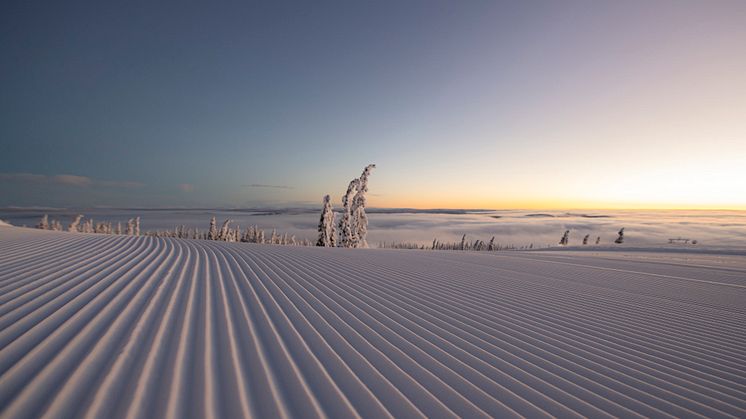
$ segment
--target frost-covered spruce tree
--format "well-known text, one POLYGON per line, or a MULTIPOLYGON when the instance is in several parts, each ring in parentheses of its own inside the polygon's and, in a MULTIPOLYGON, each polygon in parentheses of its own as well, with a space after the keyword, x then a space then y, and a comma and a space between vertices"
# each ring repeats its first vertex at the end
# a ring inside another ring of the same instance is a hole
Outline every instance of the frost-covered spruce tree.
POLYGON ((494 243, 495 237, 493 236, 489 242, 487 250, 489 251, 493 251, 495 250, 494 243))
POLYGON ((278 236, 275 228, 274 227, 271 234, 270 243, 271 244, 278 244, 279 242, 279 238, 278 236))
POLYGON ((366 195, 368 191, 368 179, 373 169, 376 167, 375 164, 369 164, 363 171, 359 179, 357 187, 357 192, 353 198, 351 208, 351 222, 353 234, 353 240, 352 247, 363 248, 369 247, 366 240, 368 222, 365 210, 367 199, 366 195))
POLYGON ((343 207, 343 212, 339 224, 339 240, 336 244, 340 247, 352 247, 355 242, 354 231, 352 224, 352 201, 359 184, 359 179, 355 178, 349 184, 347 190, 342 199, 343 207))
POLYGON ((334 214, 329 195, 325 195, 323 199, 323 206, 318 228, 319 235, 316 246, 327 247, 336 247, 336 241, 335 214, 334 214))
POLYGON ((139 236, 140 234, 140 218, 139 216, 135 218, 134 225, 134 234, 135 236, 139 236))
POLYGON ((616 244, 622 244, 624 241, 624 228, 621 228, 618 233, 618 237, 615 241, 616 244))
POLYGON ((561 245, 567 245, 569 242, 569 230, 566 230, 561 239, 559 243, 561 245))
POLYGON ((134 219, 128 219, 125 233, 127 236, 131 236, 134 235, 134 219))
POLYGON ((81 219, 83 218, 83 215, 77 215, 71 223, 69 224, 68 229, 69 232, 78 232, 81 219))
POLYGON ((47 230, 49 229, 49 225, 48 216, 46 213, 41 219, 39 223, 38 223, 36 227, 39 229, 47 230))
POLYGON ((588 243, 589 237, 590 235, 588 234, 584 236, 582 244, 585 245, 589 244, 588 243))
POLYGON ((218 232, 216 224, 216 218, 213 216, 210 221, 210 225, 208 233, 208 240, 217 240, 218 238, 218 232))
POLYGON ((123 234, 122 233, 122 226, 121 222, 118 222, 114 232, 114 234, 119 235, 123 234))
POLYGON ((226 219, 223 224, 218 235, 218 236, 217 240, 224 241, 228 241, 229 231, 229 225, 232 220, 228 219, 226 219))

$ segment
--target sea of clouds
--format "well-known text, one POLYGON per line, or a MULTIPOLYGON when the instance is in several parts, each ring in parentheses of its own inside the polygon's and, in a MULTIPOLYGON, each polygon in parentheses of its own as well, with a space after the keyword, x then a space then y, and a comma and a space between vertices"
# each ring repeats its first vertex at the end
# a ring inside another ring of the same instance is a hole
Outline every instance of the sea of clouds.
MULTIPOLYGON (((638 211, 627 210, 599 211, 525 211, 507 210, 485 211, 453 210, 414 210, 370 209, 368 216, 370 221, 368 240, 373 248, 381 242, 410 242, 429 245, 435 238, 443 242, 458 242, 465 233, 470 240, 478 239, 487 241, 494 236, 497 243, 519 247, 532 244, 536 247, 556 246, 565 230, 570 230, 570 245, 579 245, 586 234, 590 234, 590 243, 594 243, 596 237, 601 237, 601 244, 609 245, 616 239, 619 228, 625 227, 625 245, 666 245, 669 238, 684 238, 695 240, 702 246, 746 246, 746 211, 682 211, 660 210, 638 211)), ((78 212, 97 221, 125 222, 129 217, 140 216, 142 230, 166 230, 181 225, 191 228, 207 229, 210 217, 215 216, 219 223, 229 218, 242 227, 254 225, 269 231, 273 229, 301 238, 315 239, 319 216, 319 211, 306 209, 255 209, 233 210, 190 209, 117 209, 105 208, 83 209, 27 208, 8 208, 0 210, 0 218, 16 226, 34 226, 42 215, 48 214, 51 219, 59 219, 65 227, 78 212)))

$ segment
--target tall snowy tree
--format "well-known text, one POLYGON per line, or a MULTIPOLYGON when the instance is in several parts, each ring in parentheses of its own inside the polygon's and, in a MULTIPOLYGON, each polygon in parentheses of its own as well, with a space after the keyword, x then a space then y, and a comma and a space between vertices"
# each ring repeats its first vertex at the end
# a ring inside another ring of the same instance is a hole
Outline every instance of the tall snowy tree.
POLYGON ((600 236, 597 236, 595 243, 596 245, 600 244, 600 236))
POLYGON ((130 236, 134 235, 134 219, 128 219, 127 224, 125 235, 130 236))
POLYGON ((352 238, 352 247, 367 248, 368 246, 366 239, 368 222, 365 210, 367 199, 366 195, 368 191, 368 179, 373 169, 376 167, 375 164, 368 164, 364 169, 358 181, 357 188, 357 192, 352 199, 351 212, 351 228, 353 233, 352 238))
POLYGON ((582 243, 583 245, 587 245, 588 243, 588 242, 590 235, 588 234, 584 236, 582 243))
POLYGON ((566 230, 561 239, 559 243, 561 245, 567 245, 569 242, 569 230, 566 230))
POLYGON ((83 218, 83 215, 77 215, 71 223, 69 224, 68 229, 69 232, 78 232, 81 219, 83 218))
POLYGON ((134 223, 134 234, 135 236, 139 236, 140 234, 140 218, 139 216, 135 218, 134 223))
POLYGON ((48 230, 50 228, 49 225, 48 216, 46 213, 41 219, 37 226, 38 229, 48 230))
POLYGON ((223 224, 218 235, 217 241, 218 240, 223 241, 228 241, 229 239, 229 233, 230 227, 229 226, 232 220, 228 219, 226 219, 223 224))
POLYGON ((323 206, 318 228, 319 235, 316 246, 327 247, 336 247, 336 236, 335 217, 329 195, 325 195, 323 199, 323 206))
POLYGON ((621 228, 618 233, 618 237, 615 241, 616 244, 622 244, 624 241, 624 228, 621 228))
POLYGON ((355 232, 352 225, 352 202, 354 194, 358 187, 359 183, 359 179, 355 178, 349 184, 347 190, 342 199, 343 207, 343 212, 339 224, 339 240, 336 244, 340 247, 352 247, 355 242, 354 234, 355 232))
POLYGON ((216 218, 213 216, 210 221, 210 225, 208 233, 208 240, 218 240, 218 232, 216 224, 216 218))
POLYGON ((493 236, 489 242, 488 245, 488 251, 494 251, 495 249, 494 243, 495 237, 493 236))

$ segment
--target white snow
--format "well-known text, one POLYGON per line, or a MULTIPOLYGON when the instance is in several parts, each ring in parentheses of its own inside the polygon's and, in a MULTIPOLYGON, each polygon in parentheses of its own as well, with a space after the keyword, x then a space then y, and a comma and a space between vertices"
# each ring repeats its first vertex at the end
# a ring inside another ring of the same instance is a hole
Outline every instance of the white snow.
POLYGON ((302 247, 60 232, 10 227, 0 230, 0 417, 287 417, 549 417, 669 416, 746 417, 746 257, 735 255, 630 252, 510 252, 484 253, 302 247))

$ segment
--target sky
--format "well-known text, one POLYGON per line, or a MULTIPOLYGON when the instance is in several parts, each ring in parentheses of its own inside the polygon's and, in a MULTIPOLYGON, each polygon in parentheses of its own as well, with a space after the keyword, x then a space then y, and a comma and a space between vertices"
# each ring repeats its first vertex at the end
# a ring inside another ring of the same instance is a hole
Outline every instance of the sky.
POLYGON ((378 165, 370 180, 369 206, 383 207, 446 208, 626 208, 746 209, 746 1, 473 1, 203 2, 13 1, 0 2, 0 206, 99 207, 238 207, 320 205, 325 193, 338 203, 348 184, 369 162, 378 165))

